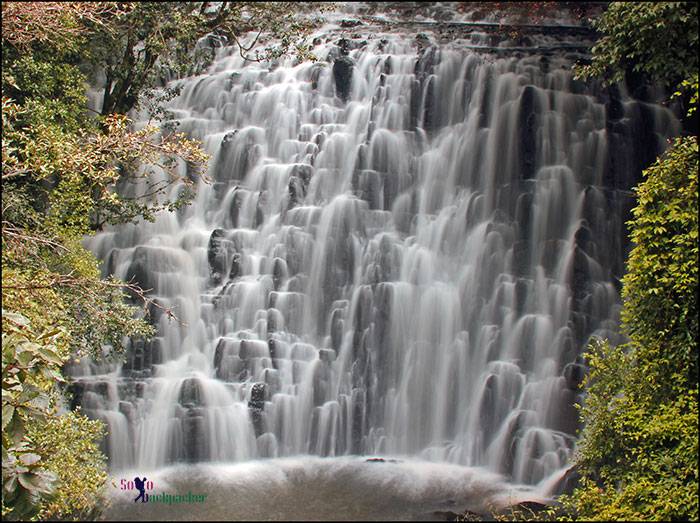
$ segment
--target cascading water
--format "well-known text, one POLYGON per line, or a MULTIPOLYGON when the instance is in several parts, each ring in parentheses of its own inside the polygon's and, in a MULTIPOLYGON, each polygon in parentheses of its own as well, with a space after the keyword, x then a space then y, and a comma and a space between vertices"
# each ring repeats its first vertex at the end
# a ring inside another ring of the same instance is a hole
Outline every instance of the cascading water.
POLYGON ((337 46, 338 23, 322 28, 314 50, 322 62, 246 63, 233 46, 220 48, 206 74, 179 80, 183 93, 169 105, 172 126, 202 141, 210 156, 210 184, 200 183, 193 206, 150 222, 108 230, 87 241, 110 274, 140 282, 163 306, 172 307, 181 325, 154 310, 158 336, 148 343, 133 340, 126 364, 106 369, 85 362, 74 368, 76 403, 109 425, 107 445, 112 470, 152 470, 172 463, 212 461, 234 462, 284 456, 395 455, 490 469, 514 483, 544 484, 566 465, 574 445, 583 366, 578 356, 590 334, 617 338, 619 288, 625 252, 623 223, 641 163, 663 149, 665 138, 678 132, 678 123, 668 109, 598 89, 589 91, 572 79, 570 50, 511 53, 473 50, 498 36, 477 31, 443 44, 427 23, 419 37, 389 29, 354 27, 337 46))

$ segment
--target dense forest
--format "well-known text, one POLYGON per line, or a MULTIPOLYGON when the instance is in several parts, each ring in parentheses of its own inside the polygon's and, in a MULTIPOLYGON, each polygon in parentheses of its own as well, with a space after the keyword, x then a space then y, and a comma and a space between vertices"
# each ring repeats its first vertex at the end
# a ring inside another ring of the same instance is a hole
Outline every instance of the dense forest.
MULTIPOLYGON (((296 3, 118 2, 2 2, 2 516, 9 520, 97 519, 108 475, 106 457, 100 449, 105 424, 66 407, 70 402, 65 364, 87 355, 99 361, 124 358, 124 338, 154 336, 149 317, 157 308, 178 323, 177 313, 154 301, 137 283, 102 278, 97 259, 80 242, 109 225, 137 223, 188 205, 200 180, 207 182, 207 156, 200 143, 179 132, 161 132, 162 104, 180 93, 164 87, 169 80, 202 72, 213 57, 213 47, 200 45, 206 35, 234 42, 244 33, 257 30, 259 38, 239 51, 253 61, 293 54, 299 61, 311 58, 306 39, 315 25, 307 17, 299 21, 296 3), (148 182, 153 168, 168 173, 168 181, 155 183, 137 199, 123 188, 148 182), (87 85, 92 84, 105 93, 100 115, 87 109, 87 85), (154 121, 136 129, 126 114, 133 110, 148 111, 154 121)), ((589 371, 581 385, 587 395, 580 412, 583 422, 575 456, 576 486, 538 517, 569 520, 698 520, 698 146, 697 141, 698 45, 697 3, 689 2, 611 2, 592 24, 599 34, 589 62, 576 67, 580 80, 661 85, 680 114, 685 132, 643 173, 629 227, 632 246, 622 284, 622 332, 629 341, 618 345, 594 338, 584 354, 589 371)), ((333 6, 307 4, 304 9, 321 14, 333 6)), ((535 10, 554 2, 527 2, 535 10)))

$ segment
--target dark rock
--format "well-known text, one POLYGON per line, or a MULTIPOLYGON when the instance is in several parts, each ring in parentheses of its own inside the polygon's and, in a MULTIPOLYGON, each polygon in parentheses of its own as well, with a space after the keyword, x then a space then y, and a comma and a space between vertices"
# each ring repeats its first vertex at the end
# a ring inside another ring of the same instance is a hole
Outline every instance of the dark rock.
POLYGON ((554 495, 571 494, 578 485, 581 478, 580 474, 575 466, 571 466, 566 472, 556 485, 552 488, 552 492, 554 495))
POLYGON ((571 282, 572 292, 574 300, 574 310, 581 311, 581 303, 585 297, 590 291, 591 277, 589 263, 589 258, 583 250, 577 246, 574 251, 571 282))
POLYGON ((248 405, 251 415, 251 417, 255 431, 256 437, 258 437, 264 433, 264 416, 263 412, 265 399, 266 386, 265 383, 255 383, 251 389, 250 398, 248 405))
POLYGON ((182 421, 183 445, 184 460, 191 463, 202 461, 206 456, 205 427, 204 418, 201 416, 187 416, 182 421))
POLYGON ((518 118, 519 140, 518 148, 520 161, 520 174, 522 179, 530 179, 535 178, 536 145, 536 137, 538 122, 538 115, 540 108, 538 107, 536 94, 534 86, 526 86, 523 90, 520 101, 520 110, 518 118))
MULTIPOLYGON (((211 277, 213 282, 218 285, 221 281, 228 267, 228 263, 232 260, 235 252, 235 244, 226 238, 226 232, 222 229, 215 229, 212 233, 210 237, 207 249, 207 257, 209 264, 211 277)), ((236 270, 235 278, 238 269, 236 270)))
POLYGON ((240 210, 242 202, 243 195, 243 191, 238 189, 239 188, 234 188, 234 192, 232 196, 230 205, 228 218, 230 219, 230 223, 231 228, 237 228, 238 226, 240 210))
POLYGON ((344 28, 346 28, 355 27, 359 25, 363 25, 363 22, 359 20, 355 19, 342 19, 340 22, 340 26, 344 28))
POLYGON ((399 463, 399 461, 394 459, 376 458, 368 458, 364 461, 369 462, 390 463, 399 463))
POLYGON ((70 404, 71 410, 75 410, 76 407, 82 404, 82 400, 85 389, 85 382, 81 381, 72 381, 68 387, 68 391, 71 396, 70 404))
POLYGON ((424 47, 429 45, 430 43, 430 39, 426 33, 420 33, 416 35, 415 40, 418 46, 420 47, 424 47))
POLYGON ((239 253, 234 253, 231 259, 231 267, 229 273, 229 280, 233 280, 238 277, 241 273, 241 257, 239 253))
POLYGON ((273 280, 274 289, 278 291, 283 281, 287 276, 288 271, 286 262, 282 258, 277 257, 274 259, 272 272, 273 280))
POLYGON ((248 408, 257 408, 261 409, 264 408, 265 396, 266 391, 266 387, 265 383, 254 383, 251 388, 250 399, 248 403, 248 408))
POLYGON ((565 379, 567 388, 573 391, 578 391, 582 382, 583 382, 586 373, 586 369, 583 365, 576 363, 568 363, 564 368, 563 374, 565 379))
POLYGON ((258 199, 256 203, 256 207, 254 224, 254 228, 258 228, 263 224, 264 220, 264 210, 266 194, 265 192, 260 192, 258 195, 258 199))
POLYGON ((268 348, 270 356, 274 364, 275 359, 277 354, 277 345, 276 347, 277 341, 273 338, 269 338, 267 344, 268 342, 268 348))
POLYGON ((179 400, 180 405, 187 408, 201 405, 201 395, 200 384, 198 380, 194 378, 188 378, 183 381, 180 389, 179 400))
POLYGON ((348 56, 341 56, 334 61, 333 68, 333 74, 337 96, 344 102, 348 100, 351 88, 352 78, 354 63, 348 56))

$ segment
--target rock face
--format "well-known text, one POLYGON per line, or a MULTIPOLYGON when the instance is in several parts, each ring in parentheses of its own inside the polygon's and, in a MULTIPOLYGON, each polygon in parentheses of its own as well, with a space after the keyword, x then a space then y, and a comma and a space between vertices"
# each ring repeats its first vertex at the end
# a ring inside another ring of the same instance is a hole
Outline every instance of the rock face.
POLYGON ((351 90, 354 62, 347 56, 341 56, 335 60, 332 69, 336 92, 337 96, 344 102, 348 100, 351 90))

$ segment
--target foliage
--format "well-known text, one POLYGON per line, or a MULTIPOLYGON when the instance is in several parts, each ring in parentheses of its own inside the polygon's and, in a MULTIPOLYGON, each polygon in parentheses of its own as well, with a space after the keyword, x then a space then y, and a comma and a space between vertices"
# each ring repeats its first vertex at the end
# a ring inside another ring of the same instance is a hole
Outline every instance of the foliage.
POLYGON ((106 19, 128 12, 134 5, 128 3, 106 2, 2 2, 2 37, 4 42, 19 50, 26 51, 37 44, 52 51, 65 52, 76 51, 82 42, 82 38, 88 30, 87 23, 103 25, 106 19))
POLYGON ((645 172, 646 179, 637 190, 638 203, 633 212, 634 219, 631 239, 635 245, 628 260, 628 272, 623 279, 623 298, 625 302, 623 313, 623 323, 632 341, 640 347, 637 356, 637 365, 641 374, 663 375, 669 382, 651 384, 656 395, 663 397, 685 390, 697 382, 697 352, 694 347, 698 332, 697 290, 698 282, 698 145, 695 137, 674 140, 671 148, 652 166, 645 172))
POLYGON ((99 452, 98 441, 103 435, 103 424, 99 421, 92 421, 78 413, 71 412, 60 415, 50 405, 61 399, 55 385, 65 382, 60 372, 62 363, 68 358, 67 331, 61 327, 38 334, 27 318, 21 315, 3 311, 2 358, 3 394, 3 504, 2 509, 3 519, 80 519, 90 516, 106 478, 104 456, 99 452))
POLYGON ((143 300, 144 312, 151 301, 137 285, 101 277, 97 261, 81 244, 82 237, 106 225, 154 218, 158 211, 176 208, 188 202, 199 171, 208 161, 197 143, 178 133, 161 133, 153 126, 135 129, 124 115, 94 116, 86 111, 86 79, 78 66, 79 56, 94 30, 114 31, 106 26, 133 9, 129 4, 29 3, 3 3, 2 148, 3 394, 3 519, 90 517, 99 499, 94 495, 103 483, 104 459, 96 444, 102 433, 102 424, 77 414, 59 414, 56 407, 63 402, 57 385, 63 382, 61 367, 70 358, 84 355, 118 357, 126 336, 151 336, 154 328, 142 319, 144 313, 124 299, 128 296, 143 300))
POLYGON ((50 417, 44 426, 36 424, 30 425, 29 431, 38 453, 46 456, 43 466, 57 477, 57 487, 49 502, 45 504, 37 515, 37 519, 86 520, 95 518, 97 507, 105 503, 103 489, 107 479, 105 456, 99 451, 99 442, 104 434, 104 425, 99 421, 90 420, 78 412, 68 412, 63 415, 50 417))
POLYGON ((697 300, 698 276, 698 157, 697 138, 675 139, 668 151, 645 172, 645 181, 637 188, 638 204, 633 212, 632 239, 635 245, 628 260, 628 271, 623 280, 623 328, 630 340, 630 344, 614 347, 603 341, 592 341, 587 356, 591 372, 585 381, 589 391, 581 414, 586 424, 577 450, 577 463, 583 479, 574 494, 561 499, 568 511, 579 519, 610 520, 673 520, 698 518, 698 381, 697 352, 698 319, 697 300))
MULTIPOLYGON (((104 72, 104 99, 101 114, 124 113, 145 103, 151 113, 155 107, 147 104, 154 96, 158 87, 164 87, 166 81, 187 74, 196 74, 213 57, 214 48, 223 42, 238 43, 240 55, 249 60, 274 59, 290 52, 304 58, 311 57, 305 37, 318 20, 311 16, 299 17, 300 12, 318 12, 329 8, 317 3, 265 2, 137 2, 128 13, 113 19, 111 24, 97 25, 88 45, 94 61, 104 72), (272 36, 278 43, 267 46, 263 52, 251 53, 264 35, 272 36), (250 43, 243 43, 243 36, 250 32, 258 33, 250 43), (208 40, 195 45, 206 36, 210 36, 208 40)), ((177 89, 165 91, 165 98, 177 95, 177 89)))
MULTIPOLYGON (((576 463, 582 479, 572 495, 560 498, 567 518, 597 520, 698 520, 698 366, 697 362, 698 308, 698 155, 697 136, 674 139, 666 153, 644 172, 645 179, 636 190, 638 201, 630 223, 633 246, 623 281, 622 327, 630 342, 614 348, 604 341, 594 340, 587 350, 590 372, 584 384, 588 389, 582 416, 585 426, 578 444, 576 463)), ((578 68, 579 76, 601 76, 607 83, 621 81, 630 73, 642 75, 669 88, 675 88, 674 97, 685 96, 689 102, 688 115, 694 113, 697 105, 698 33, 697 3, 687 2, 614 2, 594 24, 603 36, 592 49, 592 64, 578 68)))
POLYGON ((3 484, 2 518, 23 519, 31 517, 37 512, 39 504, 51 494, 56 476, 44 469, 43 455, 38 454, 26 437, 27 425, 32 420, 44 421, 49 402, 49 392, 53 383, 63 381, 59 371, 63 360, 61 346, 65 332, 62 328, 36 333, 28 319, 20 314, 9 313, 3 310, 2 319, 2 477, 3 484))
POLYGON ((592 63, 579 68, 578 73, 584 77, 601 77, 612 83, 623 81, 627 72, 645 73, 650 79, 673 87, 697 72, 698 66, 698 11, 696 2, 612 2, 602 16, 593 21, 593 25, 603 35, 592 49, 592 63))

